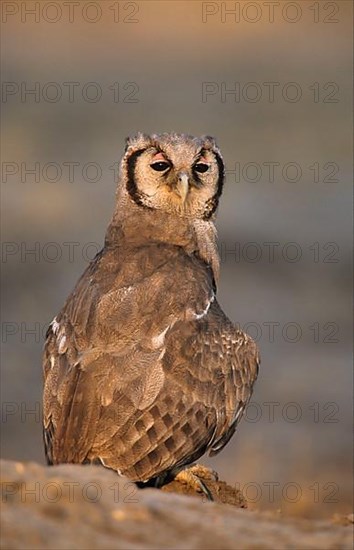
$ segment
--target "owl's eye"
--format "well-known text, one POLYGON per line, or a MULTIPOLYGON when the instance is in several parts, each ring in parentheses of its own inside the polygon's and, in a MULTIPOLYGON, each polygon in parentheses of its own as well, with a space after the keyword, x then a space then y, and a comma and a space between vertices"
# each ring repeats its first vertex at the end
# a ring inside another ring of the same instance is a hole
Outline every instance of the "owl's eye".
POLYGON ((204 173, 209 169, 209 165, 204 163, 198 163, 194 166, 194 170, 199 173, 204 173))
POLYGON ((167 170, 170 166, 171 165, 167 162, 163 161, 159 161, 150 165, 150 166, 153 170, 161 172, 167 170))

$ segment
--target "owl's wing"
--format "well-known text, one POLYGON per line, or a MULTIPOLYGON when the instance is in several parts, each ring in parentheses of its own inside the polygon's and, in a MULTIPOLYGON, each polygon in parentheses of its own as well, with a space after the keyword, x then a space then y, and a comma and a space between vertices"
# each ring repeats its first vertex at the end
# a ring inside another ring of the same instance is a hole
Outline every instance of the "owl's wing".
POLYGON ((196 346, 199 350, 200 361, 211 370, 222 372, 223 386, 223 392, 219 393, 215 403, 217 410, 217 424, 215 432, 208 446, 210 456, 217 454, 228 442, 234 433, 239 422, 252 395, 254 384, 258 376, 260 360, 258 348, 255 342, 250 337, 240 330, 236 329, 223 312, 216 301, 203 321, 199 331, 201 335, 192 346, 195 354, 196 346))
MULTIPOLYGON (((100 254, 83 275, 60 313, 48 329, 43 364, 45 382, 44 391, 44 438, 48 463, 73 462, 99 459, 111 468, 127 471, 135 460, 147 452, 137 431, 148 432, 153 448, 159 438, 154 432, 154 418, 159 416, 154 403, 158 401, 159 407, 164 400, 171 418, 182 397, 175 390, 164 359, 168 332, 180 324, 186 324, 207 310, 213 297, 211 272, 195 257, 187 257, 179 246, 165 250, 160 247, 146 255, 146 250, 134 255, 134 262, 122 250, 119 264, 123 267, 117 272, 111 267, 118 262, 108 254, 100 254), (133 427, 136 432, 133 436, 128 430, 133 427)), ((145 473, 137 473, 138 478, 146 477, 145 473)), ((167 425, 171 423, 167 415, 165 421, 167 425)))
POLYGON ((227 443, 233 435, 251 397, 254 384, 257 378, 260 360, 257 346, 251 338, 241 331, 235 328, 223 312, 215 299, 206 314, 193 322, 193 327, 187 324, 181 325, 172 332, 165 359, 170 364, 183 363, 183 372, 178 379, 182 387, 182 392, 187 395, 192 393, 194 402, 202 404, 207 408, 209 419, 209 426, 205 426, 205 419, 195 419, 190 414, 188 421, 195 431, 207 438, 207 449, 212 456, 218 453, 227 443))

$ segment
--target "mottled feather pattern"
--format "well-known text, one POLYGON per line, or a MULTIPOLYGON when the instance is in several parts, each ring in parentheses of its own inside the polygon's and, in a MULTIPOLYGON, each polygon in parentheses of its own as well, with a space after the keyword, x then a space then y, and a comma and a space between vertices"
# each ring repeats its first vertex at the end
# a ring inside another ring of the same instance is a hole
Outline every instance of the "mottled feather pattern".
MULTIPOLYGON (((191 218, 189 206, 185 216, 181 215, 181 206, 175 213, 163 209, 161 199, 155 208, 144 209, 126 190, 128 174, 124 172, 130 154, 137 148, 146 147, 146 154, 139 155, 134 166, 142 170, 139 159, 150 158, 164 150, 171 166, 179 166, 173 155, 173 143, 184 140, 182 166, 195 163, 204 150, 203 162, 212 164, 214 142, 184 136, 172 139, 172 145, 166 146, 166 137, 161 138, 158 152, 155 138, 140 137, 128 147, 122 163, 122 176, 117 198, 117 208, 107 232, 104 248, 89 265, 48 330, 44 355, 44 439, 47 459, 49 464, 98 462, 136 481, 156 480, 159 485, 184 466, 196 460, 207 451, 212 455, 220 451, 232 436, 250 398, 258 372, 259 357, 256 345, 251 338, 235 328, 222 311, 215 296, 218 273, 218 262, 213 221, 205 219, 197 190, 191 182, 191 205, 196 205, 196 219, 191 218), (191 158, 186 157, 189 146, 191 158)), ((210 198, 203 189, 205 203, 221 195, 220 154, 215 159, 215 178, 210 180, 210 198)), ((137 189, 143 193, 142 180, 138 178, 137 189)), ((195 186, 200 186, 203 174, 199 174, 195 186)))

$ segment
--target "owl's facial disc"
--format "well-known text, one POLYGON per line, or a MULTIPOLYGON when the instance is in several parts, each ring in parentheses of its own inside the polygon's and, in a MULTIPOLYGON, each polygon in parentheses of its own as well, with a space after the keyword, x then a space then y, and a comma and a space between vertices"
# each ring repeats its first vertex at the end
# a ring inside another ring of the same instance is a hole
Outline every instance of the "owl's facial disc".
POLYGON ((216 209, 222 189, 223 177, 223 164, 218 149, 207 140, 172 135, 167 137, 153 138, 146 138, 146 142, 141 144, 141 148, 131 152, 127 150, 127 190, 132 200, 140 206, 155 210, 159 210, 186 217, 209 219, 216 209))

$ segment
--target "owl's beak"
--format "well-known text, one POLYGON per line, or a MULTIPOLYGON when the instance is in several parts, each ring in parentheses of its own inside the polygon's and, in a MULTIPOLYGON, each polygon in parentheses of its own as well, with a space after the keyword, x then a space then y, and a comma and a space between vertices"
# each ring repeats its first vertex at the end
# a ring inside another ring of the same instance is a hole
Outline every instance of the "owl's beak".
POLYGON ((180 197, 183 204, 184 204, 189 190, 189 185, 188 176, 186 173, 182 172, 178 175, 178 179, 176 187, 176 191, 179 196, 180 197))

